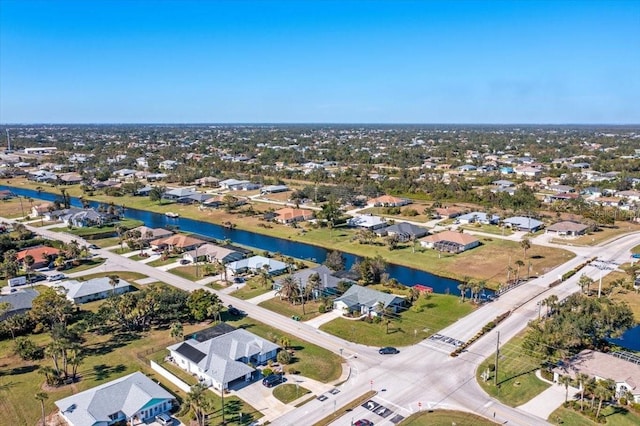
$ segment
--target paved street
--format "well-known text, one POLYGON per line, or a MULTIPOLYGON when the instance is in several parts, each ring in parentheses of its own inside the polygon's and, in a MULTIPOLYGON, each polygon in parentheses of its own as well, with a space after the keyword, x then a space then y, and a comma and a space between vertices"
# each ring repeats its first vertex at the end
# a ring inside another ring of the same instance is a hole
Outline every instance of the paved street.
MULTIPOLYGON (((351 368, 350 380, 340 386, 337 394, 322 394, 327 398, 316 399, 272 421, 273 425, 295 425, 304 417, 306 424, 311 424, 371 389, 378 391, 369 407, 358 407, 334 425, 349 425, 352 419, 368 418, 378 425, 392 425, 397 416, 405 417, 420 409, 451 408, 471 411, 509 425, 530 425, 547 424, 546 420, 532 413, 503 405, 487 395, 475 380, 475 372, 479 363, 495 351, 497 331, 503 344, 523 329, 529 320, 536 318, 539 312, 538 302, 553 294, 562 299, 579 289, 577 282, 580 274, 576 274, 565 282, 551 289, 547 286, 562 274, 595 255, 604 262, 629 260, 629 250, 640 243, 640 233, 635 233, 596 247, 580 248, 581 255, 565 263, 551 272, 502 295, 498 300, 487 304, 438 333, 460 341, 466 341, 487 323, 503 312, 511 310, 512 314, 492 332, 480 339, 456 359, 448 355, 455 347, 446 343, 426 340, 417 345, 401 349, 401 354, 389 356, 379 355, 376 349, 348 342, 323 332, 308 324, 297 322, 248 302, 217 292, 225 304, 230 303, 246 312, 253 318, 343 355, 351 368), (393 415, 379 409, 371 410, 376 404, 391 411, 393 415)), ((132 270, 188 291, 203 287, 195 283, 166 272, 104 250, 98 253, 108 261, 97 269, 108 271, 132 270)), ((67 242, 74 239, 84 243, 79 237, 35 228, 34 232, 67 242)), ((588 266, 582 272, 595 279, 610 272, 611 268, 607 269, 588 266)))

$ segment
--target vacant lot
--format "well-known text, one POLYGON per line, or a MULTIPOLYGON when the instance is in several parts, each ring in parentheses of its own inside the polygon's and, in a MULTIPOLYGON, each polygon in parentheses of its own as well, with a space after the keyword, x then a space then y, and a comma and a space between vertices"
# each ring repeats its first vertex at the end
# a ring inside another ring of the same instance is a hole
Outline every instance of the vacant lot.
POLYGON ((31 213, 31 202, 21 197, 17 197, 7 200, 0 200, 0 217, 11 218, 18 218, 23 217, 31 213))
MULTIPOLYGON (((632 411, 628 411, 619 407, 607 406, 603 406, 601 417, 606 419, 606 424, 610 426, 636 426, 640 424, 640 415, 632 411)), ((548 421, 555 425, 572 426, 596 426, 597 424, 582 414, 571 409, 562 406, 557 409, 549 416, 548 421)))
POLYGON ((296 316, 300 318, 301 321, 306 321, 311 319, 320 315, 319 308, 322 304, 321 302, 312 300, 305 302, 304 306, 300 303, 293 304, 276 296, 269 300, 260 303, 259 306, 281 314, 288 317, 296 316))
POLYGON ((342 318, 338 318, 323 325, 319 329, 350 341, 371 346, 407 346, 417 343, 473 311, 474 307, 470 302, 460 303, 459 298, 451 295, 434 294, 427 298, 421 297, 415 304, 421 306, 422 312, 416 312, 413 308, 401 313, 398 318, 392 318, 387 328, 386 319, 378 323, 369 323, 365 321, 342 318))

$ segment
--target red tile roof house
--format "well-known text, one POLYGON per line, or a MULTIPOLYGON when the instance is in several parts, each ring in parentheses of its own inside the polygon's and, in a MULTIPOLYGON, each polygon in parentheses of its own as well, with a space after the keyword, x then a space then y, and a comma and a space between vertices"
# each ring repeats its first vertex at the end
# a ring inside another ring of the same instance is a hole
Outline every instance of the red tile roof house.
POLYGON ((59 255, 60 251, 59 249, 53 247, 43 246, 38 246, 25 249, 17 253, 16 257, 19 264, 23 263, 25 258, 29 255, 33 257, 35 263, 30 267, 34 269, 42 268, 48 266, 51 260, 59 255), (51 259, 50 259, 46 256, 51 256, 51 259))
POLYGON ((158 239, 150 242, 151 247, 154 249, 162 249, 166 248, 170 250, 174 250, 175 249, 182 252, 195 249, 197 247, 206 243, 205 241, 186 235, 177 234, 172 236, 165 238, 158 239))
POLYGON ((370 199, 366 202, 368 207, 397 207, 404 206, 410 204, 410 200, 405 199, 391 196, 387 195, 384 195, 379 197, 370 199))
POLYGON ((297 209, 288 207, 275 211, 276 216, 275 220, 280 223, 286 224, 309 220, 314 217, 314 212, 309 210, 301 209, 297 209))

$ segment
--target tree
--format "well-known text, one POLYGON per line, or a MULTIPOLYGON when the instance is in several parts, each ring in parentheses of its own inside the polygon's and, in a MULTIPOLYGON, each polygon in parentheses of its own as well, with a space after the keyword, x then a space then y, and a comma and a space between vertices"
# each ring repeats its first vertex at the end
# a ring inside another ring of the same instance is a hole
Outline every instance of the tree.
POLYGON ((162 201, 165 190, 165 188, 161 186, 155 186, 153 187, 152 187, 149 193, 149 199, 153 202, 157 202, 162 205, 162 201))
MULTIPOLYGON (((190 392, 188 392, 184 403, 189 406, 194 413, 198 426, 205 426, 205 413, 212 408, 210 402, 205 396, 206 386, 200 383, 192 386, 190 392)), ((222 392, 224 392, 223 388, 222 392)))
POLYGON ((35 344, 32 340, 27 337, 18 337, 14 343, 14 351, 21 359, 26 360, 34 360, 42 358, 42 349, 35 344))
POLYGON ((49 327, 53 328, 55 324, 61 324, 65 327, 67 322, 70 318, 73 311, 73 306, 71 302, 63 296, 59 294, 52 288, 46 288, 32 301, 32 308, 29 314, 36 322, 44 321, 48 323, 49 327))
POLYGON ((520 268, 524 266, 525 265, 523 261, 519 259, 515 261, 515 265, 517 266, 516 273, 516 282, 519 282, 520 270, 520 268))
POLYGON ((584 289, 587 288, 587 289, 586 293, 589 294, 590 285, 594 282, 594 280, 583 273, 580 277, 578 281, 578 285, 580 286, 582 293, 585 293, 584 289))
POLYGON ((308 298, 310 297, 315 299, 320 291, 322 284, 320 276, 318 273, 312 273, 308 278, 306 284, 304 288, 304 296, 308 298))
POLYGON ((270 264, 264 264, 260 271, 260 275, 263 285, 264 288, 268 288, 269 286, 272 282, 273 281, 271 276, 269 272, 270 268, 270 264))
POLYGON ((290 339, 286 336, 281 336, 279 340, 280 345, 284 348, 283 349, 287 350, 291 345, 290 339))
POLYGON ((221 304, 217 295, 203 289, 197 289, 190 294, 187 300, 187 307, 189 308, 191 316, 197 321, 203 321, 204 319, 211 318, 213 313, 210 309, 211 305, 221 304))
POLYGON ((609 379, 607 380, 597 380, 595 390, 595 395, 599 400, 598 406, 596 414, 596 421, 598 420, 601 412, 602 405, 604 401, 612 399, 615 394, 615 382, 609 379))
POLYGON ((277 357, 277 361, 281 364, 286 365, 290 363, 292 358, 288 351, 284 350, 278 352, 277 357))
POLYGON ((523 252, 523 256, 526 260, 527 251, 531 248, 531 245, 530 240, 525 238, 520 243, 521 248, 522 246, 523 252))
POLYGON ((283 298, 289 301, 295 301, 299 294, 299 288, 298 283, 293 276, 290 275, 283 278, 280 283, 280 288, 277 293, 280 295, 281 301, 283 298))
POLYGON ((119 283, 119 277, 116 275, 110 275, 108 276, 109 280, 109 283, 112 288, 112 296, 115 296, 115 289, 116 287, 119 283))
POLYGON ((171 324, 170 334, 173 339, 179 340, 183 337, 184 333, 183 327, 182 323, 176 321, 171 324))
POLYGON ((42 426, 46 426, 46 416, 44 404, 44 401, 48 399, 48 395, 44 392, 37 392, 35 395, 35 399, 39 401, 41 406, 42 418, 42 426))
POLYGON ((466 294, 466 292, 469 288, 468 283, 466 282, 461 282, 457 287, 461 294, 461 302, 464 303, 466 294))
POLYGON ((581 395, 580 400, 580 410, 583 411, 583 405, 585 392, 589 378, 588 374, 583 373, 579 373, 576 375, 576 379, 580 387, 580 391, 581 395))
POLYGON ((28 279, 29 278, 32 267, 35 262, 35 261, 34 257, 30 255, 26 255, 24 258, 24 264, 28 279))
POLYGON ((568 401, 568 390, 571 383, 571 377, 566 375, 562 375, 564 376, 560 376, 559 380, 558 380, 561 385, 564 385, 565 389, 565 403, 569 402, 568 401))
POLYGON ((385 238, 385 242, 387 245, 390 251, 395 250, 400 242, 400 237, 396 234, 392 234, 394 235, 387 235, 385 238))
POLYGON ((336 250, 335 250, 328 253, 324 263, 325 267, 326 266, 334 271, 343 271, 345 267, 346 260, 342 253, 336 250))

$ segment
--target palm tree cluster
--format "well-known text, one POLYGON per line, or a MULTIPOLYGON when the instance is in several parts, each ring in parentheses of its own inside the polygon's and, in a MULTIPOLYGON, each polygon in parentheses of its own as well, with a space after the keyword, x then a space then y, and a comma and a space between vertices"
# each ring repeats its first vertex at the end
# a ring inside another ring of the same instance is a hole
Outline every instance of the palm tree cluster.
POLYGON ((478 302, 483 289, 486 288, 486 280, 471 280, 471 277, 465 276, 457 287, 460 292, 461 296, 461 302, 463 303, 465 300, 467 291, 470 291, 469 301, 470 300, 478 304, 478 302))

